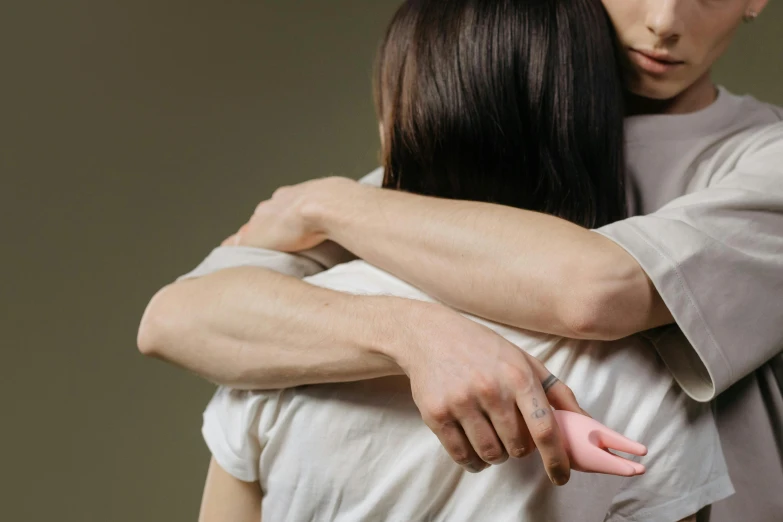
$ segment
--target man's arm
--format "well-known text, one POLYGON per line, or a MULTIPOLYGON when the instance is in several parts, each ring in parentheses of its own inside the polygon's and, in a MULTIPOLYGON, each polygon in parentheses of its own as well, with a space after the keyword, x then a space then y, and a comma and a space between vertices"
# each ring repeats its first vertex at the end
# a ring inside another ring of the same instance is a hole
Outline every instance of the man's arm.
POLYGON ((672 318, 650 280, 635 259, 614 242, 594 232, 549 215, 491 204, 432 198, 366 187, 346 179, 328 178, 278 190, 270 201, 260 204, 245 234, 248 244, 281 250, 297 250, 330 238, 362 258, 415 285, 446 304, 498 322, 532 330, 577 338, 614 339, 672 322, 672 318))
POLYGON ((388 351, 391 343, 377 343, 385 328, 393 328, 393 322, 408 317, 409 311, 417 306, 398 299, 381 297, 360 299, 355 296, 319 288, 292 277, 261 268, 245 266, 225 269, 200 277, 168 285, 155 295, 146 309, 139 328, 138 347, 143 354, 165 360, 194 372, 214 382, 235 388, 272 389, 309 384, 367 379, 404 373, 388 351))
POLYGON ((357 296, 331 291, 258 267, 228 268, 196 279, 181 281, 163 289, 151 300, 140 326, 138 344, 143 353, 172 362, 214 381, 236 387, 267 389, 314 383, 347 381, 404 373, 410 378, 413 396, 423 418, 455 461, 474 473, 512 457, 523 457, 537 448, 553 483, 566 484, 571 467, 549 404, 558 409, 581 412, 571 390, 549 374, 544 366, 495 332, 441 305, 387 296, 357 296))

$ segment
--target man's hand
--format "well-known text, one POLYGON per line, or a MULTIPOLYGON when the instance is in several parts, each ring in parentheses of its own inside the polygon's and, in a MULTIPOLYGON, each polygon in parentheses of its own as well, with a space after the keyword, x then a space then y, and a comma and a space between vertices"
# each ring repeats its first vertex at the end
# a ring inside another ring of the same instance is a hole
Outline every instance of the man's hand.
MULTIPOLYGON (((425 422, 438 437, 453 459, 470 471, 479 472, 491 464, 500 464, 510 456, 520 458, 538 449, 552 483, 565 484, 570 478, 570 465, 558 426, 549 406, 583 414, 570 389, 552 376, 541 363, 489 329, 442 306, 418 303, 406 305, 417 312, 400 314, 399 318, 407 317, 405 324, 399 323, 382 339, 376 339, 374 343, 378 351, 392 358, 410 378, 414 398, 425 422)), ((326 240, 327 234, 316 217, 320 212, 319 204, 343 208, 366 197, 368 188, 346 178, 324 178, 277 190, 270 200, 261 203, 248 223, 223 243, 294 252, 310 249, 326 240)))
POLYGON ((325 231, 321 230, 316 220, 312 218, 320 201, 329 201, 340 198, 344 201, 349 201, 353 194, 367 188, 348 178, 331 177, 313 180, 292 186, 283 187, 275 191, 270 199, 259 203, 248 223, 241 228, 239 232, 226 240, 224 244, 250 246, 286 252, 297 252, 313 248, 327 239, 325 231))
POLYGON ((550 479, 557 485, 565 484, 570 478, 570 464, 558 426, 550 407, 584 414, 570 389, 552 376, 540 362, 486 327, 441 306, 425 304, 426 308, 418 324, 402 325, 393 344, 401 348, 394 358, 410 378, 414 400, 421 412, 424 421, 437 436, 452 458, 469 471, 479 472, 491 464, 500 464, 510 457, 521 458, 538 448, 550 479))

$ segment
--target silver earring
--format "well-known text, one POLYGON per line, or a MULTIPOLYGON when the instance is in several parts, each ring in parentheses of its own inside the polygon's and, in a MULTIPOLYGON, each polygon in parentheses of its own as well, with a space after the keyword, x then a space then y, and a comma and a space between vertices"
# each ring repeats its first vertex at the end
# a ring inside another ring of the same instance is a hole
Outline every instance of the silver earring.
POLYGON ((749 23, 755 21, 758 16, 758 13, 754 11, 748 11, 743 18, 744 22, 749 23))

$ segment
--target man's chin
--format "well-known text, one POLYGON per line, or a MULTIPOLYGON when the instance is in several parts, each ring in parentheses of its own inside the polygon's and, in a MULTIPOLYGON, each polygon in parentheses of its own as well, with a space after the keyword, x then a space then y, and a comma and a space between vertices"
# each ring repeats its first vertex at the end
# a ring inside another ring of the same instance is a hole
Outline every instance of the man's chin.
POLYGON ((678 85, 667 82, 638 82, 628 88, 632 94, 641 98, 662 102, 674 99, 685 90, 678 85))

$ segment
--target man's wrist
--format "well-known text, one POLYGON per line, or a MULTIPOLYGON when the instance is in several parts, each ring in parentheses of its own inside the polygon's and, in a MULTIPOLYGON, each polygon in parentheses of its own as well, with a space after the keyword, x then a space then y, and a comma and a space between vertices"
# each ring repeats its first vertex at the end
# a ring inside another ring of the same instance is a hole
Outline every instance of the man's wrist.
POLYGON ((421 333, 422 317, 430 316, 432 304, 410 299, 386 296, 355 296, 363 301, 365 314, 359 334, 359 342, 364 350, 389 360, 407 374, 410 362, 415 359, 415 352, 421 348, 418 337, 421 333))
POLYGON ((335 178, 322 179, 319 185, 311 193, 300 209, 301 214, 308 224, 309 228, 325 236, 329 240, 335 240, 338 231, 345 229, 350 223, 354 216, 361 215, 360 206, 376 189, 346 178, 335 178))

